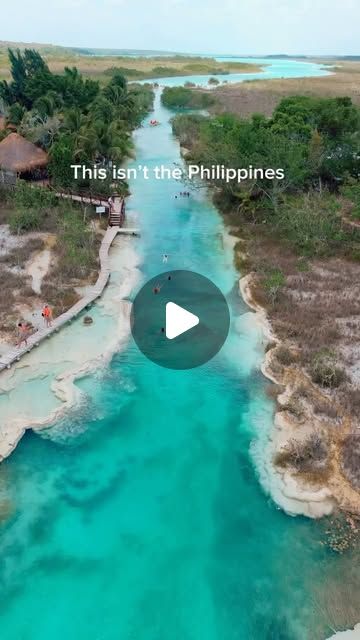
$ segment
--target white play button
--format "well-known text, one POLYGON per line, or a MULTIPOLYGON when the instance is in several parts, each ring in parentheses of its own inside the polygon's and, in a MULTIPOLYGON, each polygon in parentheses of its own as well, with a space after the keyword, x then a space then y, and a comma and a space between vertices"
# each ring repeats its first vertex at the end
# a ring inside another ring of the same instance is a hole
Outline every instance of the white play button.
POLYGON ((153 362, 170 369, 179 370, 191 369, 205 364, 219 352, 227 337, 230 325, 230 313, 225 297, 216 285, 202 275, 184 270, 175 270, 158 274, 144 284, 134 298, 131 310, 130 322, 133 339, 143 355, 153 362))
POLYGON ((193 314, 182 307, 172 302, 168 302, 166 305, 166 337, 171 340, 184 333, 199 324, 199 317, 193 314))

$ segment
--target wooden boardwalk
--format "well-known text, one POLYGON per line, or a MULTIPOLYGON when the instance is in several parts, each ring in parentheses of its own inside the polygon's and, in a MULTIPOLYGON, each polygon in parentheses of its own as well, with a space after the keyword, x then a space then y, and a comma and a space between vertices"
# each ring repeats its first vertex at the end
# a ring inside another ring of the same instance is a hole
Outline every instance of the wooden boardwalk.
POLYGON ((105 197, 97 196, 84 196, 80 194, 75 194, 64 192, 56 191, 55 194, 58 198, 66 199, 70 199, 74 201, 82 203, 95 205, 100 206, 108 206, 108 201, 105 197))
POLYGON ((118 233, 126 233, 132 235, 138 235, 138 229, 127 229, 114 226, 108 228, 102 241, 99 253, 100 265, 100 271, 97 281, 86 296, 81 299, 67 311, 52 321, 52 326, 38 330, 27 339, 27 345, 16 347, 6 354, 0 357, 0 371, 10 368, 12 364, 17 362, 34 348, 36 347, 44 340, 60 330, 60 328, 69 323, 80 314, 83 310, 92 305, 95 300, 101 296, 110 278, 109 255, 109 249, 118 233))
POLYGON ((125 219, 125 205, 124 198, 120 196, 113 196, 107 199, 103 196, 75 194, 70 192, 57 191, 55 193, 56 197, 60 198, 67 199, 84 204, 89 204, 93 206, 100 206, 108 211, 109 221, 109 226, 117 226, 122 227, 125 219))
MULTIPOLYGON (((84 204, 88 204, 96 206, 103 206, 107 208, 109 207, 109 199, 104 196, 96 196, 78 194, 62 191, 55 191, 56 197, 64 199, 70 199, 73 201, 78 202, 84 204)), ((112 205, 114 213, 120 214, 122 209, 123 198, 119 196, 115 196, 112 205)))

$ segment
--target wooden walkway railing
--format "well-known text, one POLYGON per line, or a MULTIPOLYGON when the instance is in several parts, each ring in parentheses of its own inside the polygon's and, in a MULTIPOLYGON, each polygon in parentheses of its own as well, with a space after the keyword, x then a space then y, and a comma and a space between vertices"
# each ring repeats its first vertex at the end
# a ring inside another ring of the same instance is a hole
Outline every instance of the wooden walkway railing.
POLYGON ((114 196, 111 202, 103 196, 97 195, 90 195, 87 193, 84 194, 65 191, 54 191, 56 197, 64 199, 71 199, 72 201, 79 202, 83 204, 89 204, 95 206, 101 206, 106 208, 109 212, 109 226, 122 226, 125 219, 125 204, 124 199, 120 196, 114 196))
POLYGON ((0 371, 11 367, 12 364, 18 361, 35 347, 36 347, 45 339, 49 337, 75 318, 86 308, 90 306, 95 300, 101 296, 110 278, 109 255, 109 249, 114 239, 118 233, 127 233, 131 235, 137 235, 137 230, 133 229, 121 229, 115 226, 108 228, 102 241, 99 253, 100 265, 100 272, 97 281, 86 296, 80 300, 67 311, 54 320, 51 327, 45 328, 37 331, 27 339, 27 345, 15 348, 6 354, 0 357, 0 371))
POLYGON ((109 205, 108 200, 105 196, 93 195, 77 193, 70 192, 54 191, 55 195, 60 198, 66 199, 70 199, 74 201, 80 202, 82 203, 108 207, 109 205))

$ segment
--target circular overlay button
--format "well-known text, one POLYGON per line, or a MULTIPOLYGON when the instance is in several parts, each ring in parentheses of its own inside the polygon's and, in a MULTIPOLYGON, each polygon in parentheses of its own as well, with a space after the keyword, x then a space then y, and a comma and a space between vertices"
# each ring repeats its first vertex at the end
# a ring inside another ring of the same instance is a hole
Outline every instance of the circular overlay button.
POLYGON ((132 307, 131 318, 132 335, 138 347, 146 357, 157 364, 170 369, 190 369, 205 363, 215 356, 225 342, 229 330, 230 316, 228 305, 221 291, 207 278, 191 271, 175 270, 159 274, 146 283, 136 296, 132 307))

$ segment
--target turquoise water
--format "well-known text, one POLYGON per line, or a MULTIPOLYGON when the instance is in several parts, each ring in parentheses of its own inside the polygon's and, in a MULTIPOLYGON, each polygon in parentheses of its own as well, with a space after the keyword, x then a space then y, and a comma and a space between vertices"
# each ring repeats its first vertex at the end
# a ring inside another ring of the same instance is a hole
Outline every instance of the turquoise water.
MULTIPOLYGON (((302 518, 290 518, 277 509, 260 485, 251 451, 271 428, 273 408, 265 393, 266 382, 258 371, 263 355, 259 333, 237 293, 238 274, 233 265, 232 249, 227 246, 222 220, 202 189, 189 199, 173 198, 182 187, 173 181, 139 181, 133 184, 128 216, 139 212, 142 234, 137 246, 143 257, 142 276, 144 281, 162 270, 161 255, 168 252, 170 260, 165 269, 193 269, 211 278, 225 292, 232 310, 232 328, 226 345, 217 357, 202 368, 180 372, 163 369, 146 360, 131 341, 125 350, 117 354, 102 376, 89 376, 79 383, 87 401, 41 436, 28 432, 12 456, 0 466, 0 495, 3 521, 0 528, 0 600, 1 640, 320 640, 331 633, 314 605, 314 595, 327 586, 341 566, 322 546, 319 524, 302 518)), ((145 126, 136 133, 137 163, 169 165, 179 160, 179 151, 168 124, 170 113, 161 107, 157 94, 154 116, 162 123, 158 128, 145 126)))
MULTIPOLYGON (((290 78, 311 77, 317 77, 329 75, 331 68, 315 63, 282 59, 253 58, 249 58, 218 56, 213 56, 220 62, 243 62, 263 66, 263 70, 256 73, 233 73, 216 75, 217 80, 221 83, 225 82, 230 83, 237 83, 260 79, 290 78)), ((207 75, 192 75, 194 76, 166 77, 153 80, 164 86, 178 86, 190 81, 199 86, 208 86, 209 79, 215 76, 207 75)), ((148 80, 143 82, 149 82, 148 80)))

